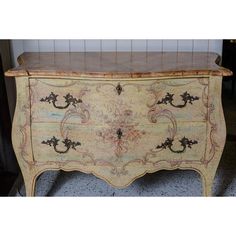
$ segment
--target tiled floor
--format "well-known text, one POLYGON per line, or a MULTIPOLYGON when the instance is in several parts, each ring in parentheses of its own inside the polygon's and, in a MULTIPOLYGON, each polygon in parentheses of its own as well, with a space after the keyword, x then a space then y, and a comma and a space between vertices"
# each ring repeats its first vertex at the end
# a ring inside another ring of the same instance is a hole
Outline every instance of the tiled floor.
MULTIPOLYGON (((175 171, 162 171, 152 174, 148 174, 137 180, 127 188, 123 189, 115 189, 111 187, 103 181, 92 175, 89 175, 78 172, 49 171, 44 173, 38 178, 36 192, 36 196, 201 196, 201 185, 200 176, 195 171, 183 171, 177 170, 175 171)), ((236 196, 236 142, 235 138, 236 132, 236 98, 232 99, 229 99, 227 90, 224 90, 224 94, 223 103, 227 127, 228 138, 220 164, 216 174, 213 192, 213 196, 236 196)), ((20 178, 12 192, 13 194, 18 189, 21 194, 24 195, 24 187, 20 178)), ((16 195, 21 196, 18 192, 16 195)))

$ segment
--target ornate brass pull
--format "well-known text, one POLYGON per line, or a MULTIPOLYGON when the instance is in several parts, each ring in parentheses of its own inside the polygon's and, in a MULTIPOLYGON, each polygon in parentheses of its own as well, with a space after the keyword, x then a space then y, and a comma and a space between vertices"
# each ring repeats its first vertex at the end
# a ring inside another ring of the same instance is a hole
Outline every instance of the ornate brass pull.
POLYGON ((123 135, 122 130, 119 128, 116 133, 119 140, 120 138, 121 140, 121 138, 123 135))
POLYGON ((178 108, 182 108, 186 106, 187 102, 188 103, 192 104, 193 101, 198 100, 199 100, 199 97, 195 96, 195 97, 190 95, 188 92, 186 92, 181 95, 179 95, 183 98, 181 99, 185 102, 183 104, 177 105, 173 104, 173 100, 174 100, 173 98, 174 94, 167 93, 165 97, 158 101, 157 104, 165 104, 169 103, 174 107, 178 108))
POLYGON ((121 85, 120 84, 119 82, 117 86, 116 85, 116 90, 118 94, 119 96, 123 90, 121 85))
POLYGON ((164 149, 169 148, 169 150, 175 153, 183 153, 187 147, 190 148, 192 148, 192 145, 199 143, 195 140, 189 140, 188 138, 184 137, 178 142, 180 142, 182 147, 183 147, 182 150, 174 150, 172 149, 173 143, 174 140, 169 138, 166 139, 165 142, 160 145, 159 145, 155 148, 160 149, 164 149))
POLYGON ((56 138, 55 137, 54 135, 52 139, 51 137, 51 139, 46 141, 42 141, 42 144, 47 144, 45 145, 53 146, 54 150, 58 153, 63 154, 68 152, 71 147, 72 149, 76 150, 76 146, 81 145, 81 143, 79 142, 74 142, 67 138, 62 141, 62 144, 63 142, 66 148, 66 150, 62 151, 58 150, 57 147, 58 143, 60 140, 56 138))
POLYGON ((50 105, 51 101, 52 103, 55 108, 62 109, 66 109, 70 104, 74 106, 75 108, 77 103, 82 103, 82 101, 83 100, 79 99, 74 98, 69 92, 66 96, 62 96, 66 99, 65 100, 66 105, 64 106, 58 106, 55 104, 57 100, 58 95, 57 95, 52 92, 51 93, 50 95, 45 97, 46 98, 41 98, 40 102, 48 102, 50 105))

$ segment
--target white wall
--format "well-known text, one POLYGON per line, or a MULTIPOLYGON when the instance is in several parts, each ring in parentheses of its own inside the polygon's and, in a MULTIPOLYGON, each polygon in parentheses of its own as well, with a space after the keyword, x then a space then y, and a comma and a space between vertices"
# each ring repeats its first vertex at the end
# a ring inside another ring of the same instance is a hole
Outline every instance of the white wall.
POLYGON ((215 52, 221 55, 222 53, 222 40, 11 40, 11 48, 15 66, 17 65, 17 58, 21 53, 26 52, 68 52, 101 51, 200 51, 215 52))

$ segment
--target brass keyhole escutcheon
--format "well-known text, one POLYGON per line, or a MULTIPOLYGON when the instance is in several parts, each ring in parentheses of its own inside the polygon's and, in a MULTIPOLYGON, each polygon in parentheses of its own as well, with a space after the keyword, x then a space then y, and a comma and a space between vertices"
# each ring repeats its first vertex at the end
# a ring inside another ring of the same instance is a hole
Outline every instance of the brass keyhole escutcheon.
POLYGON ((121 129, 119 128, 116 133, 119 140, 120 138, 121 140, 121 138, 123 135, 123 133, 121 129))
POLYGON ((116 90, 118 94, 119 96, 123 90, 122 86, 121 86, 119 82, 117 86, 116 85, 116 90))

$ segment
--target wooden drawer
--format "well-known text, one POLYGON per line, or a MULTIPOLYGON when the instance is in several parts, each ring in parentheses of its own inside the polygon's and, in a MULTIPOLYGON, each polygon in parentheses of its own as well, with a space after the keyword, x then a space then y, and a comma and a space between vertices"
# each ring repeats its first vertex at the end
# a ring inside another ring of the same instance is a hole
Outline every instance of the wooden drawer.
POLYGON ((34 158, 37 162, 63 161, 75 161, 79 163, 83 166, 119 166, 130 165, 136 167, 144 164, 153 165, 161 161, 188 161, 199 160, 203 158, 205 152, 206 138, 206 125, 204 122, 182 123, 178 124, 178 128, 175 123, 160 123, 142 126, 139 125, 127 126, 122 127, 117 125, 107 126, 93 126, 69 124, 60 125, 53 123, 36 123, 32 124, 32 138, 34 158))
MULTIPOLYGON (((103 125, 113 123, 138 124, 143 125, 153 123, 160 112, 164 110, 173 113, 177 121, 204 121, 207 113, 208 91, 208 79, 195 78, 193 79, 175 79, 159 81, 152 80, 140 81, 89 81, 62 79, 30 79, 31 105, 32 122, 68 122, 78 124, 103 125)), ((165 122, 164 118, 158 122, 165 122)))

